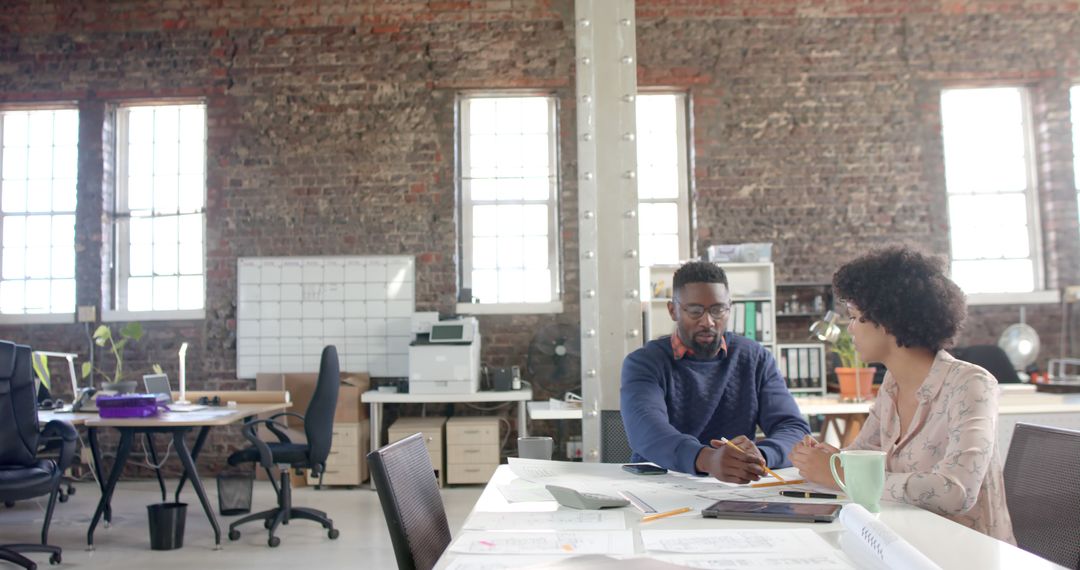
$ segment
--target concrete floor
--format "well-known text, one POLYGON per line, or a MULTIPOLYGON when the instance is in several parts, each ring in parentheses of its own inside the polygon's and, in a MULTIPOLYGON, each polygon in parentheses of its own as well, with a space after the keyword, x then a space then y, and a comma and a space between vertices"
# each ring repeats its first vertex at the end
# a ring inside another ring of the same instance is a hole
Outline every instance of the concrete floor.
MULTIPOLYGON (((307 569, 351 567, 392 570, 396 565, 387 528, 376 493, 366 489, 294 489, 294 504, 327 511, 341 534, 337 540, 329 540, 324 530, 316 523, 300 520, 279 528, 281 546, 274 548, 267 547, 267 533, 257 521, 243 525, 241 538, 233 543, 226 537, 228 524, 239 517, 218 517, 222 530, 222 550, 214 551, 213 532, 190 485, 186 487, 182 500, 188 504, 184 548, 170 551, 150 550, 146 505, 161 501, 157 483, 151 479, 119 482, 113 501, 113 524, 107 529, 100 523, 95 533, 95 552, 86 551, 86 531, 100 495, 95 482, 76 483, 77 493, 66 503, 57 503, 48 542, 63 548, 63 568, 207 570, 226 567, 307 569)), ((17 502, 13 508, 0 507, 0 543, 39 542, 46 500, 17 502)), ((482 491, 483 486, 465 486, 443 489, 442 493, 451 531, 456 533, 482 491)), ((269 482, 256 480, 252 512, 272 507, 275 501, 269 482)), ((216 485, 212 478, 204 481, 216 512, 216 485)), ((47 554, 28 554, 43 569, 49 567, 47 554)), ((169 489, 175 489, 176 480, 166 482, 169 489)), ((0 570, 14 567, 0 561, 0 570)))

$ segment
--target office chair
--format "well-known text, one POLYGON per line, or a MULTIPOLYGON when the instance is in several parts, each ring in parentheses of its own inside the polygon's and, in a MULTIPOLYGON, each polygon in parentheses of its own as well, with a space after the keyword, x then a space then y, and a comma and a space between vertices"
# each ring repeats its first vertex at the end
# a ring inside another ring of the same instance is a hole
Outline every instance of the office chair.
POLYGON ((427 448, 421 434, 414 434, 406 438, 385 446, 368 454, 369 467, 389 529, 399 570, 430 570, 452 540, 437 481, 427 448))
POLYGON ((1010 360, 1002 348, 996 345, 974 345, 967 347, 958 347, 950 350, 954 357, 960 360, 975 364, 985 369, 995 377, 999 384, 1016 383, 1022 383, 1010 360))
POLYGON ((70 424, 60 421, 51 421, 39 432, 30 347, 0 340, 0 501, 7 503, 48 495, 48 503, 41 533, 41 544, 14 544, 0 545, 0 560, 11 562, 30 570, 36 569, 36 563, 19 553, 26 552, 50 553, 49 561, 53 564, 61 563, 62 549, 48 544, 48 532, 58 493, 62 474, 70 465, 74 456, 77 433, 70 424), (58 460, 38 458, 39 443, 47 440, 60 442, 58 460))
POLYGON ((1080 569, 1080 476, 1080 431, 1022 423, 1015 426, 1003 474, 1007 503, 1018 547, 1069 568, 1080 569))
POLYGON ((304 415, 290 412, 278 413, 267 419, 259 419, 247 422, 241 432, 253 445, 230 455, 228 464, 235 466, 242 463, 258 462, 267 473, 276 493, 278 507, 246 516, 230 524, 228 539, 237 540, 241 534, 237 526, 260 519, 269 531, 268 546, 278 547, 281 540, 274 534, 279 524, 288 524, 291 519, 303 519, 318 522, 327 530, 329 539, 338 539, 339 533, 325 512, 313 509, 292 506, 289 468, 309 469, 321 479, 331 447, 333 423, 340 385, 339 361, 335 345, 323 348, 315 391, 304 415), (288 427, 274 420, 283 416, 292 416, 303 421, 307 443, 294 443, 282 430, 288 427), (265 443, 257 437, 256 430, 263 423, 277 437, 278 442, 265 443), (277 464, 280 483, 275 480, 273 469, 277 464))

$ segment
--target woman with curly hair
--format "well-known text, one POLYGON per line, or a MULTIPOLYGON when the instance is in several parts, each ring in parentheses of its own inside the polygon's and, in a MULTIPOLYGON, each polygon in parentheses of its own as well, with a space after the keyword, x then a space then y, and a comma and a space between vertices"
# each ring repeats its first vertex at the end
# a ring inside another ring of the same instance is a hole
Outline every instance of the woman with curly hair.
MULTIPOLYGON (((996 442, 998 392, 996 378, 979 366, 958 360, 943 350, 957 333, 966 312, 963 292, 946 276, 942 262, 907 248, 894 247, 870 253, 842 266, 833 277, 834 292, 846 305, 850 318, 848 328, 860 358, 867 362, 882 362, 888 371, 863 429, 849 448, 886 452, 886 476, 883 500, 908 503, 939 514, 985 534, 1015 544, 1005 498, 1001 461, 996 442)), ((807 437, 791 452, 790 459, 808 481, 836 488, 829 467, 829 458, 840 450, 807 437)))

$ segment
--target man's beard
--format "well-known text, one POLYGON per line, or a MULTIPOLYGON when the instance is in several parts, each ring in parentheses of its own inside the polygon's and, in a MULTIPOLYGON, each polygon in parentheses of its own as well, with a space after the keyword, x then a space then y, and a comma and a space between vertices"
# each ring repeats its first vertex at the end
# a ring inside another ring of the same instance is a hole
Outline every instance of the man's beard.
POLYGON ((698 357, 712 357, 717 353, 721 345, 723 339, 722 334, 718 331, 714 331, 715 336, 711 342, 705 343, 698 342, 695 335, 691 334, 688 339, 684 338, 686 346, 698 357))

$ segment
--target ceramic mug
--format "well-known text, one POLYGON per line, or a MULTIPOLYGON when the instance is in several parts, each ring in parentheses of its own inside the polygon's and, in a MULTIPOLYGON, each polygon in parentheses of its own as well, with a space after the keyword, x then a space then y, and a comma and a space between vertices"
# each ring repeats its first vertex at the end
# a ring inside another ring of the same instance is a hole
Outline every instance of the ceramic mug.
POLYGON ((548 460, 551 460, 553 449, 553 438, 545 436, 529 436, 518 438, 518 449, 520 458, 548 460))
POLYGON ((830 457, 830 469, 837 484, 851 499, 873 513, 880 512, 880 499, 884 488, 885 452, 866 450, 845 450, 830 457), (841 481, 836 469, 836 460, 840 461, 844 471, 844 481, 841 481))

